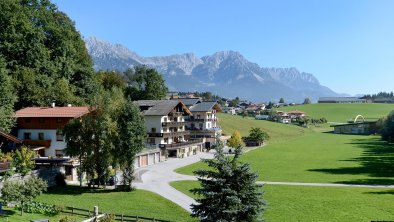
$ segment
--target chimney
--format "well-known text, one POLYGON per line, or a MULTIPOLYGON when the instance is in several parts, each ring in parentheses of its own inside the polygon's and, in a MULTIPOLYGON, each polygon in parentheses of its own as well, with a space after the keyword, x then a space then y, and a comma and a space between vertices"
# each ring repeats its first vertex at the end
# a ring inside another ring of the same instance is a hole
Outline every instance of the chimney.
POLYGON ((52 108, 55 108, 55 102, 52 102, 51 105, 52 108))

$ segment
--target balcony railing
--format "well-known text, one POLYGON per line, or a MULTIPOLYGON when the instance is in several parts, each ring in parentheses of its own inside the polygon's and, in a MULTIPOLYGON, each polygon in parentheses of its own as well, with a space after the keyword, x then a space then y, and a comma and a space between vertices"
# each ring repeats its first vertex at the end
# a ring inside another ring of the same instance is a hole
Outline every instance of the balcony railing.
POLYGON ((192 122, 215 122, 219 120, 216 118, 204 118, 206 119, 202 118, 196 119, 190 118, 192 119, 187 119, 187 121, 192 122))
POLYGON ((186 122, 162 122, 162 126, 182 126, 186 124, 186 122))
POLYGON ((183 114, 183 112, 172 112, 168 114, 168 116, 177 117, 184 115, 183 114))
POLYGON ((148 133, 148 137, 162 137, 167 136, 165 137, 177 136, 181 136, 188 135, 191 133, 187 131, 167 131, 169 132, 157 133, 148 133))
POLYGON ((183 142, 168 144, 159 144, 159 148, 164 149, 168 149, 181 147, 190 145, 195 144, 202 143, 203 141, 203 139, 193 139, 195 140, 186 141, 188 142, 183 142))
POLYGON ((35 146, 42 146, 46 148, 49 148, 51 145, 51 140, 24 140, 23 143, 24 145, 35 146))

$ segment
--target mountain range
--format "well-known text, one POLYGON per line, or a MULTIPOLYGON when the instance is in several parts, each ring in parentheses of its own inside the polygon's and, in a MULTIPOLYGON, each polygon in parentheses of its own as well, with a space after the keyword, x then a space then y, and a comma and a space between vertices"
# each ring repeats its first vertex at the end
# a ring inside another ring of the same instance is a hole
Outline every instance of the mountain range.
POLYGON ((206 56, 200 58, 192 53, 179 54, 167 56, 147 57, 143 57, 120 44, 113 44, 94 37, 85 39, 87 49, 94 63, 95 70, 112 70, 123 71, 134 66, 144 64, 154 68, 163 75, 167 85, 171 91, 193 92, 196 91, 209 91, 223 97, 234 98, 237 96, 241 98, 256 102, 269 101, 277 101, 281 98, 284 98, 286 102, 301 102, 307 97, 314 101, 323 96, 336 96, 340 95, 327 87, 320 84, 318 80, 313 74, 301 72, 295 68, 271 68, 261 67, 257 64, 249 61, 237 51, 223 51, 217 52, 212 55, 206 56))

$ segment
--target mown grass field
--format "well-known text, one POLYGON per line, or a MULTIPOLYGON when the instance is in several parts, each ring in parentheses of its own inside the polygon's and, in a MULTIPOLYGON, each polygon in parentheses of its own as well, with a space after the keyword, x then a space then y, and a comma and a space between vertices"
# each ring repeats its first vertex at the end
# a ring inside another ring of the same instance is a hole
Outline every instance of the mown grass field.
POLYGON ((222 129, 224 134, 230 135, 236 130, 240 131, 241 136, 247 136, 251 127, 257 127, 268 133, 270 136, 270 142, 279 142, 290 139, 295 138, 304 134, 312 130, 303 128, 292 125, 286 125, 275 123, 270 121, 256 120, 251 117, 243 117, 236 115, 232 115, 220 113, 218 115, 219 120, 219 124, 222 129))
MULTIPOLYGON (((250 164, 252 169, 259 174, 259 181, 303 182, 341 183, 358 184, 394 184, 394 149, 392 145, 379 141, 379 137, 375 136, 339 135, 327 133, 311 133, 291 140, 287 142, 277 143, 273 143, 261 148, 246 153, 242 156, 241 160, 250 164)), ((199 162, 176 170, 179 173, 191 175, 197 169, 205 167, 203 162, 199 162)))
MULTIPOLYGON (((329 132, 319 132, 315 130, 266 121, 222 114, 220 116, 220 124, 225 132, 231 132, 238 128, 242 135, 247 135, 249 127, 259 127, 268 132, 271 138, 266 146, 246 153, 242 156, 242 161, 250 163, 253 170, 259 174, 259 180, 266 181, 307 182, 342 183, 367 184, 394 184, 394 169, 390 166, 394 165, 394 149, 392 145, 380 141, 378 136, 343 135, 333 134, 329 132), (283 133, 279 132, 283 129, 283 133)), ((199 162, 176 170, 179 173, 192 175, 194 170, 205 167, 203 163, 199 162)), ((357 108, 364 106, 377 105, 375 104, 342 104, 347 106, 354 105, 353 112, 357 112, 357 108)), ((387 104, 377 104, 378 107, 385 107, 387 104)), ((328 105, 326 104, 316 104, 319 105, 328 105)), ((341 109, 336 112, 342 112, 341 109)))
MULTIPOLYGON (((334 221, 345 221, 349 222, 368 221, 394 221, 394 197, 394 189, 374 188, 333 187, 288 186, 282 185, 265 185, 263 188, 264 194, 263 198, 266 202, 267 206, 263 218, 267 221, 334 221)), ((199 186, 198 181, 178 181, 170 183, 173 187, 192 197, 196 197, 189 190, 199 186)))
MULTIPOLYGON (((380 141, 380 136, 343 135, 333 134, 327 124, 309 129, 247 118, 221 114, 219 122, 225 132, 229 134, 237 128, 243 136, 248 134, 248 130, 252 127, 260 127, 272 137, 266 146, 251 151, 244 154, 241 160, 250 164, 252 169, 259 174, 259 180, 264 181, 299 182, 343 183, 352 184, 394 184, 394 145, 380 141)), ((265 194, 264 198, 268 204, 264 218, 268 221, 383 221, 394 221, 394 189, 346 187, 321 187, 299 186, 265 185, 264 190, 265 194)), ((284 107, 283 110, 292 110, 296 109, 304 111, 311 117, 316 118, 326 117, 330 122, 345 122, 359 114, 367 118, 379 118, 385 116, 394 109, 394 105, 378 104, 314 104, 302 106, 284 107)), ((192 196, 188 189, 198 186, 198 181, 179 181, 171 184, 177 189, 192 196)), ((180 173, 192 174, 194 170, 207 167, 200 162, 176 170, 180 173)))
MULTIPOLYGON (((197 221, 190 217, 189 213, 174 203, 154 193, 142 190, 137 190, 130 192, 114 192, 110 190, 98 190, 96 193, 87 188, 81 188, 77 186, 68 186, 63 188, 54 188, 47 190, 49 191, 36 198, 36 201, 63 206, 70 206, 78 208, 93 210, 93 206, 98 206, 100 211, 110 213, 141 216, 174 221, 197 221)), ((8 218, 11 221, 30 221, 25 218, 33 219, 42 218, 49 218, 56 222, 62 215, 50 217, 44 215, 30 214, 26 214, 22 217, 17 214, 15 214, 8 218)))
POLYGON ((356 117, 357 115, 361 115, 367 118, 377 119, 388 115, 394 108, 394 104, 310 104, 306 105, 302 105, 282 107, 277 109, 282 111, 299 110, 305 112, 309 116, 313 118, 319 118, 324 117, 330 122, 346 122, 351 119, 356 117))

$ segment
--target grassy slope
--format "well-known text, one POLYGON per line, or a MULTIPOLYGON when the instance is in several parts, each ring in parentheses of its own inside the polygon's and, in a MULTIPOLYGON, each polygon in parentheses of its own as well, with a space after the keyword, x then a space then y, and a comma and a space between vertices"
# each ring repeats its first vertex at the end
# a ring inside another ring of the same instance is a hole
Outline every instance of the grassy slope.
MULTIPOLYGON (((384 220, 388 221, 394 219, 394 208, 391 207, 394 203, 393 197, 394 193, 394 189, 360 188, 336 187, 311 187, 267 185, 264 188, 264 200, 268 203, 267 210, 264 214, 264 218, 268 221, 359 221, 384 220)), ((189 190, 198 186, 198 181, 178 181, 170 184, 175 188, 188 195, 194 197, 189 190)))
POLYGON ((69 187, 52 189, 37 198, 37 201, 66 206, 71 206, 86 209, 93 209, 94 206, 99 206, 99 210, 105 212, 131 215, 135 215, 149 217, 153 217, 161 219, 166 219, 176 221, 196 221, 190 217, 188 212, 187 212, 177 205, 166 199, 154 193, 142 190, 138 190, 131 192, 113 192, 101 190, 97 193, 93 193, 86 189, 71 186, 69 187))
POLYGON ((237 116, 219 113, 218 116, 219 120, 219 124, 222 128, 225 135, 230 135, 236 130, 240 131, 241 136, 247 136, 251 127, 259 127, 270 135, 270 143, 278 142, 296 137, 304 134, 311 131, 307 129, 291 125, 285 125, 272 122, 268 121, 258 120, 253 119, 255 118, 248 117, 244 118, 240 116, 237 116))
MULTIPOLYGON (((247 131, 250 127, 261 127, 270 134, 271 138, 268 145, 262 148, 247 153, 243 156, 242 160, 251 164, 253 170, 259 173, 259 180, 274 181, 305 182, 361 183, 362 184, 394 184, 393 176, 394 172, 391 166, 394 162, 394 150, 387 144, 379 141, 377 136, 341 135, 326 133, 322 133, 294 126, 228 115, 221 115, 220 123, 225 132, 231 132, 236 129, 240 129, 241 134, 246 135, 247 131)), ((344 107, 345 110, 352 105, 353 109, 352 112, 356 113, 360 107, 369 107, 373 106, 378 107, 377 110, 382 110, 385 104, 327 104, 333 106, 344 107)), ((177 172, 185 174, 191 174, 195 170, 204 167, 204 164, 200 162, 176 170, 177 172)), ((326 104, 317 104, 315 108, 321 105, 325 106, 326 104)), ((377 115, 383 115, 383 111, 377 115)), ((341 113, 342 110, 335 111, 341 113)))
POLYGON ((279 108, 278 110, 286 111, 295 110, 295 109, 303 111, 309 116, 315 118, 319 118, 324 117, 330 122, 345 122, 350 119, 354 118, 358 115, 362 115, 366 118, 380 118, 388 115, 390 111, 394 110, 394 104, 310 104, 308 105, 303 105, 283 107, 279 108))

